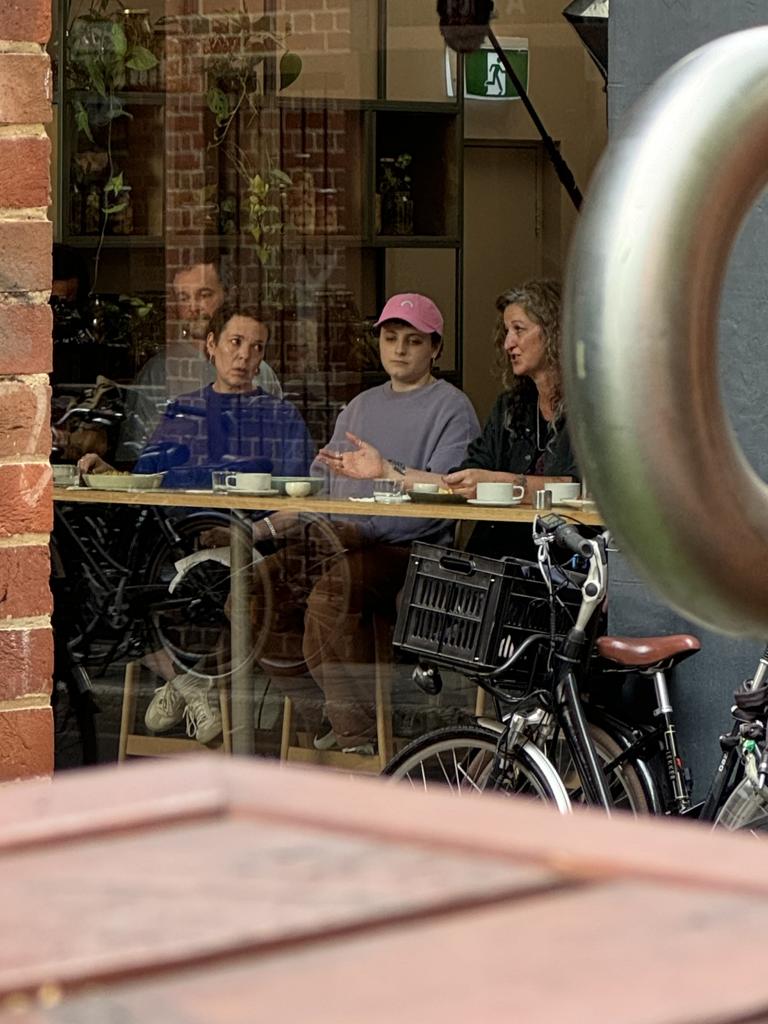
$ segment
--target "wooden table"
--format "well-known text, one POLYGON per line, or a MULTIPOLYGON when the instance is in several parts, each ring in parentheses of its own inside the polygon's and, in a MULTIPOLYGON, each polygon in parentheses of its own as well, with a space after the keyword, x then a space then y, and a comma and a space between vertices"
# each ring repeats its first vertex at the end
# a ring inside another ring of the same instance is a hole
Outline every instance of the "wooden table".
MULTIPOLYGON (((83 487, 54 487, 54 500, 103 504, 147 505, 225 509, 223 510, 313 512, 318 514, 357 515, 374 516, 505 522, 532 522, 538 513, 528 504, 506 507, 484 507, 465 503, 445 504, 410 503, 390 504, 336 499, 323 495, 295 498, 285 496, 261 497, 209 491, 156 490, 126 491, 100 490, 83 487)), ((586 525, 600 526, 604 520, 597 512, 576 510, 568 507, 555 506, 552 511, 586 525)))
MULTIPOLYGON (((65 503, 77 503, 198 508, 230 510, 234 514, 239 511, 288 511, 329 515, 423 518, 532 523, 537 514, 529 504, 509 507, 484 507, 464 503, 446 504, 409 503, 391 504, 336 499, 323 495, 294 498, 285 496, 261 497, 205 491, 163 490, 103 490, 84 487, 54 487, 53 500, 65 503)), ((231 679, 233 752, 241 754, 253 754, 255 749, 254 722, 255 705, 250 668, 251 629, 248 603, 251 550, 242 531, 233 529, 231 549, 231 640, 233 669, 231 679)), ((601 525, 599 514, 555 507, 555 511, 586 525, 601 525)))
POLYGON ((70 773, 49 783, 22 783, 0 790, 0 1024, 294 1024, 484 1024, 495 1020, 520 1024, 730 1024, 767 1019, 768 985, 763 938, 768 911, 765 843, 709 833, 701 826, 659 819, 640 822, 583 812, 562 818, 538 804, 495 796, 465 799, 412 792, 410 788, 263 762, 187 757, 176 761, 70 773))

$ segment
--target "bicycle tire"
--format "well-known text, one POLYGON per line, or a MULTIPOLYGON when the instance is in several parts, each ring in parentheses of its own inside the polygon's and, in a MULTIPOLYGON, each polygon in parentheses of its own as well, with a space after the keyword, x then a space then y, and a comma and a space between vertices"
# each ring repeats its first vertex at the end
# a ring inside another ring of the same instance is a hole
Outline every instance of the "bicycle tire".
POLYGON ((51 535, 50 546, 51 574, 51 587, 56 599, 52 619, 54 642, 53 682, 50 701, 54 733, 54 769, 96 765, 100 759, 96 717, 100 710, 89 686, 84 688, 78 686, 77 670, 68 646, 75 615, 79 612, 79 605, 65 589, 66 577, 64 564, 55 538, 51 535), (68 611, 62 622, 62 608, 68 611))
MULTIPOLYGON (((651 814, 651 806, 638 773, 630 762, 616 766, 609 774, 607 779, 613 803, 612 809, 627 811, 634 815, 651 814)), ((574 776, 576 770, 565 740, 560 735, 553 750, 547 749, 547 755, 563 780, 572 801, 582 803, 581 788, 574 776)), ((620 755, 626 747, 610 735, 607 730, 589 721, 588 728, 599 759, 602 765, 609 764, 620 755)))
POLYGON ((487 789, 507 795, 529 796, 553 804, 563 815, 570 812, 570 803, 559 776, 539 748, 529 743, 504 756, 508 763, 495 781, 494 762, 497 753, 499 734, 480 726, 466 725, 435 730, 411 742, 384 767, 382 775, 401 782, 408 781, 415 788, 448 787, 452 793, 481 793, 487 789), (453 781, 449 776, 449 768, 453 773, 453 781))
POLYGON ((733 831, 748 831, 757 836, 768 832, 768 794, 763 790, 758 790, 750 779, 745 777, 734 789, 716 816, 713 827, 733 831))
MULTIPOLYGON (((214 561, 204 561, 194 568, 168 598, 146 609, 149 631, 155 646, 163 649, 178 670, 211 678, 230 675, 234 668, 226 640, 229 628, 227 605, 230 588, 230 568, 214 561)), ((144 580, 148 587, 167 588, 176 573, 175 562, 181 558, 205 549, 198 539, 204 531, 214 528, 232 528, 232 521, 227 514, 195 513, 172 523, 179 540, 171 546, 165 537, 161 537, 146 560, 144 580)), ((249 662, 256 657, 268 634, 271 622, 272 594, 269 575, 263 568, 264 559, 259 554, 251 564, 254 586, 260 589, 262 616, 254 629, 248 658, 249 662)))

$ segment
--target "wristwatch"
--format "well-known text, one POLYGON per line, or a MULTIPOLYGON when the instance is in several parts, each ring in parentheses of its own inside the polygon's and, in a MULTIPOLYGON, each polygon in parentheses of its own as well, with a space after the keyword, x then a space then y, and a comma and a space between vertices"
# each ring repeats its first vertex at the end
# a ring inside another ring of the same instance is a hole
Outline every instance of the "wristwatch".
POLYGON ((407 471, 405 464, 400 461, 392 459, 388 459, 389 462, 393 469, 397 474, 401 476, 405 476, 407 471))

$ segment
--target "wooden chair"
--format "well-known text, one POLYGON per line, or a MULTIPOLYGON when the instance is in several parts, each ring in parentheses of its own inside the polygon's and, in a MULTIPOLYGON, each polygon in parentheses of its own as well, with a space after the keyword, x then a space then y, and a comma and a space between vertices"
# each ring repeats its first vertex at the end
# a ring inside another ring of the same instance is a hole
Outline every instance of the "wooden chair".
POLYGON ((168 756, 184 753, 197 753, 204 752, 232 754, 231 742, 232 736, 229 696, 226 684, 219 680, 218 686, 222 723, 222 744, 217 747, 206 746, 193 739, 177 737, 158 736, 147 732, 135 732, 137 703, 142 665, 138 660, 126 663, 118 751, 118 762, 124 762, 128 756, 168 756))
POLYGON ((306 746, 294 741, 293 702, 289 696, 284 699, 280 760, 329 766, 340 770, 378 774, 393 756, 393 743, 391 685, 393 667, 391 641, 392 623, 380 616, 374 616, 375 658, 375 702, 377 733, 377 752, 372 755, 329 750, 316 750, 312 745, 312 737, 305 737, 306 746))

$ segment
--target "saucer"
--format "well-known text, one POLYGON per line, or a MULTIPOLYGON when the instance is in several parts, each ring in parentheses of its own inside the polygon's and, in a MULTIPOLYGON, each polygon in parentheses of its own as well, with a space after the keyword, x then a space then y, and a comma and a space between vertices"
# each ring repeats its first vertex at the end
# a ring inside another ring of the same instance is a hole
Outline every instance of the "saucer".
POLYGON ((250 490, 242 488, 230 487, 224 487, 223 489, 215 491, 215 493, 240 494, 244 496, 269 497, 277 495, 281 492, 277 489, 259 490, 250 490))
POLYGON ((490 507, 509 507, 521 504, 523 499, 522 498, 515 498, 508 501, 477 499, 467 499, 467 504, 490 507))
POLYGON ((552 503, 555 504, 577 509, 584 511, 592 511, 596 509, 596 502, 591 499, 562 499, 561 501, 552 503))

